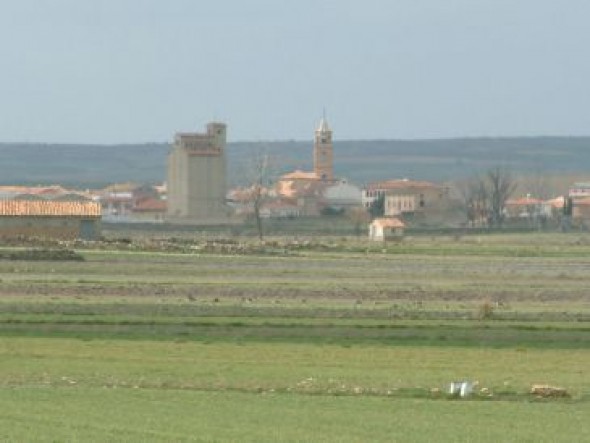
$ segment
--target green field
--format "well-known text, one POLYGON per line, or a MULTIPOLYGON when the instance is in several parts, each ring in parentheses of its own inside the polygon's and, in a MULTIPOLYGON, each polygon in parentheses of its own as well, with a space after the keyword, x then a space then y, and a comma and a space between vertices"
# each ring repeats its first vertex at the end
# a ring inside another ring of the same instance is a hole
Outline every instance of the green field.
MULTIPOLYGON (((495 235, 463 238, 419 237, 384 246, 348 239, 328 239, 306 242, 275 239, 261 245, 197 239, 73 245, 84 261, 0 260, 0 441, 590 441, 590 383, 586 372, 590 364, 590 241, 582 235, 495 235), (457 380, 478 381, 474 396, 461 400, 445 393, 449 382, 457 380), (567 398, 538 398, 528 393, 532 384, 549 384, 567 389, 567 398)), ((6 253, 24 250, 14 245, 1 250, 6 253)))

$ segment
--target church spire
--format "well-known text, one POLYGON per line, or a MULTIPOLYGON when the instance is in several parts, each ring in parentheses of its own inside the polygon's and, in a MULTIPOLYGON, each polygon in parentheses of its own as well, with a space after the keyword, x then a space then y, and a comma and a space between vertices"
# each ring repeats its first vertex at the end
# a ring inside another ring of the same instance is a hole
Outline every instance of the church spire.
POLYGON ((314 149, 314 171, 317 177, 322 180, 333 181, 333 154, 332 131, 329 126, 326 117, 326 113, 324 108, 323 116, 319 123, 318 127, 315 132, 314 149))

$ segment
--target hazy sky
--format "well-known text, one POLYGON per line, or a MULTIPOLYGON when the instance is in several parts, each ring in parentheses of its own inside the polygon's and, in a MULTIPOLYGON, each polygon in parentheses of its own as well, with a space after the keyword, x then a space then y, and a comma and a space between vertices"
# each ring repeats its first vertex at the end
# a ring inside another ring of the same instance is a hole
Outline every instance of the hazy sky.
POLYGON ((310 139, 324 106, 337 139, 525 135, 590 135, 590 25, 590 2, 586 0, 67 0, 0 0, 0 141, 28 141, 101 143, 169 141, 176 130, 200 130, 211 118, 228 122, 230 140, 310 139))

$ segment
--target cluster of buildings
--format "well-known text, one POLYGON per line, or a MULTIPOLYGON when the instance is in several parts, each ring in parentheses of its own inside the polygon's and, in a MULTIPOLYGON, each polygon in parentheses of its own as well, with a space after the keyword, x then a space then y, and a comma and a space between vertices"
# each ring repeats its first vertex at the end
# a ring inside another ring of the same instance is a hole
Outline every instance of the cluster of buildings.
MULTIPOLYGON (((281 175, 273 186, 266 187, 262 191, 264 195, 260 211, 261 216, 265 218, 291 218, 303 216, 312 217, 327 214, 342 213, 361 204, 361 189, 343 179, 335 178, 334 170, 333 133, 325 117, 320 120, 314 136, 313 161, 313 171, 307 171, 297 170, 281 175)), ((232 189, 228 194, 228 201, 235 214, 245 216, 251 215, 254 211, 251 195, 252 187, 232 189)))
MULTIPOLYGON (((296 170, 282 175, 271 185, 261 186, 256 183, 228 190, 226 158, 227 127, 224 123, 214 122, 207 124, 205 132, 180 132, 176 134, 167 159, 167 182, 160 186, 118 184, 99 190, 74 191, 58 186, 36 187, 0 186, 0 238, 14 235, 93 239, 100 236, 100 222, 134 222, 198 224, 207 225, 236 223, 255 215, 255 204, 259 205, 256 216, 264 218, 292 218, 353 213, 366 214, 370 237, 378 240, 401 235, 407 221, 420 220, 448 210, 456 202, 449 187, 425 181, 394 179, 370 183, 361 188, 334 174, 333 132, 324 116, 315 129, 313 151, 313 171, 296 170)), ((590 183, 576 183, 567 196, 545 201, 529 196, 506 201, 505 219, 551 219, 567 213, 573 220, 590 221, 590 183)))
MULTIPOLYGON (((142 186, 126 183, 114 185, 100 190, 73 191, 60 186, 38 187, 0 187, 0 237, 17 235, 91 239, 99 236, 101 221, 131 223, 135 222, 199 224, 209 225, 235 223, 252 216, 254 211, 254 185, 227 190, 226 148, 227 128, 224 123, 212 122, 207 124, 205 132, 180 132, 176 134, 167 161, 167 182, 161 186, 142 186)), ((427 205, 446 196, 448 191, 432 183, 403 180, 375 183, 363 189, 335 176, 334 165, 333 132, 324 116, 315 130, 313 150, 313 171, 297 170, 281 175, 273 185, 255 190, 261 193, 259 216, 266 218, 283 218, 314 217, 330 214, 343 214, 356 208, 369 207, 376 196, 386 194, 385 217, 394 217, 421 210, 427 205)))
POLYGON ((528 194, 522 197, 508 200, 506 203, 505 211, 507 219, 522 219, 533 221, 561 219, 565 218, 576 224, 587 225, 590 223, 590 182, 579 182, 574 184, 570 187, 567 196, 560 196, 546 200, 536 198, 528 194))

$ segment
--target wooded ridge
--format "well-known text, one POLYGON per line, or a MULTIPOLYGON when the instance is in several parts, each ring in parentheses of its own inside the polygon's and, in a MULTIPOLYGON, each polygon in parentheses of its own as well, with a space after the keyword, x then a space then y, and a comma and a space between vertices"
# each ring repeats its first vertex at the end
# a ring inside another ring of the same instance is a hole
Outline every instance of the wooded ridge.
MULTIPOLYGON (((538 174, 542 173, 561 174, 590 173, 590 137, 515 137, 511 138, 469 138, 422 140, 336 140, 334 144, 336 174, 358 184, 389 178, 408 178, 441 181, 463 178, 497 165, 505 166, 518 173, 538 174)), ((0 184, 50 184, 57 183, 71 186, 92 187, 127 181, 153 183, 166 180, 166 158, 170 145, 166 143, 107 145, 20 143, 0 143, 0 184)), ((268 153, 275 175, 296 169, 310 170, 312 166, 312 141, 229 142, 227 149, 229 186, 245 183, 251 159, 258 153, 268 153)))

